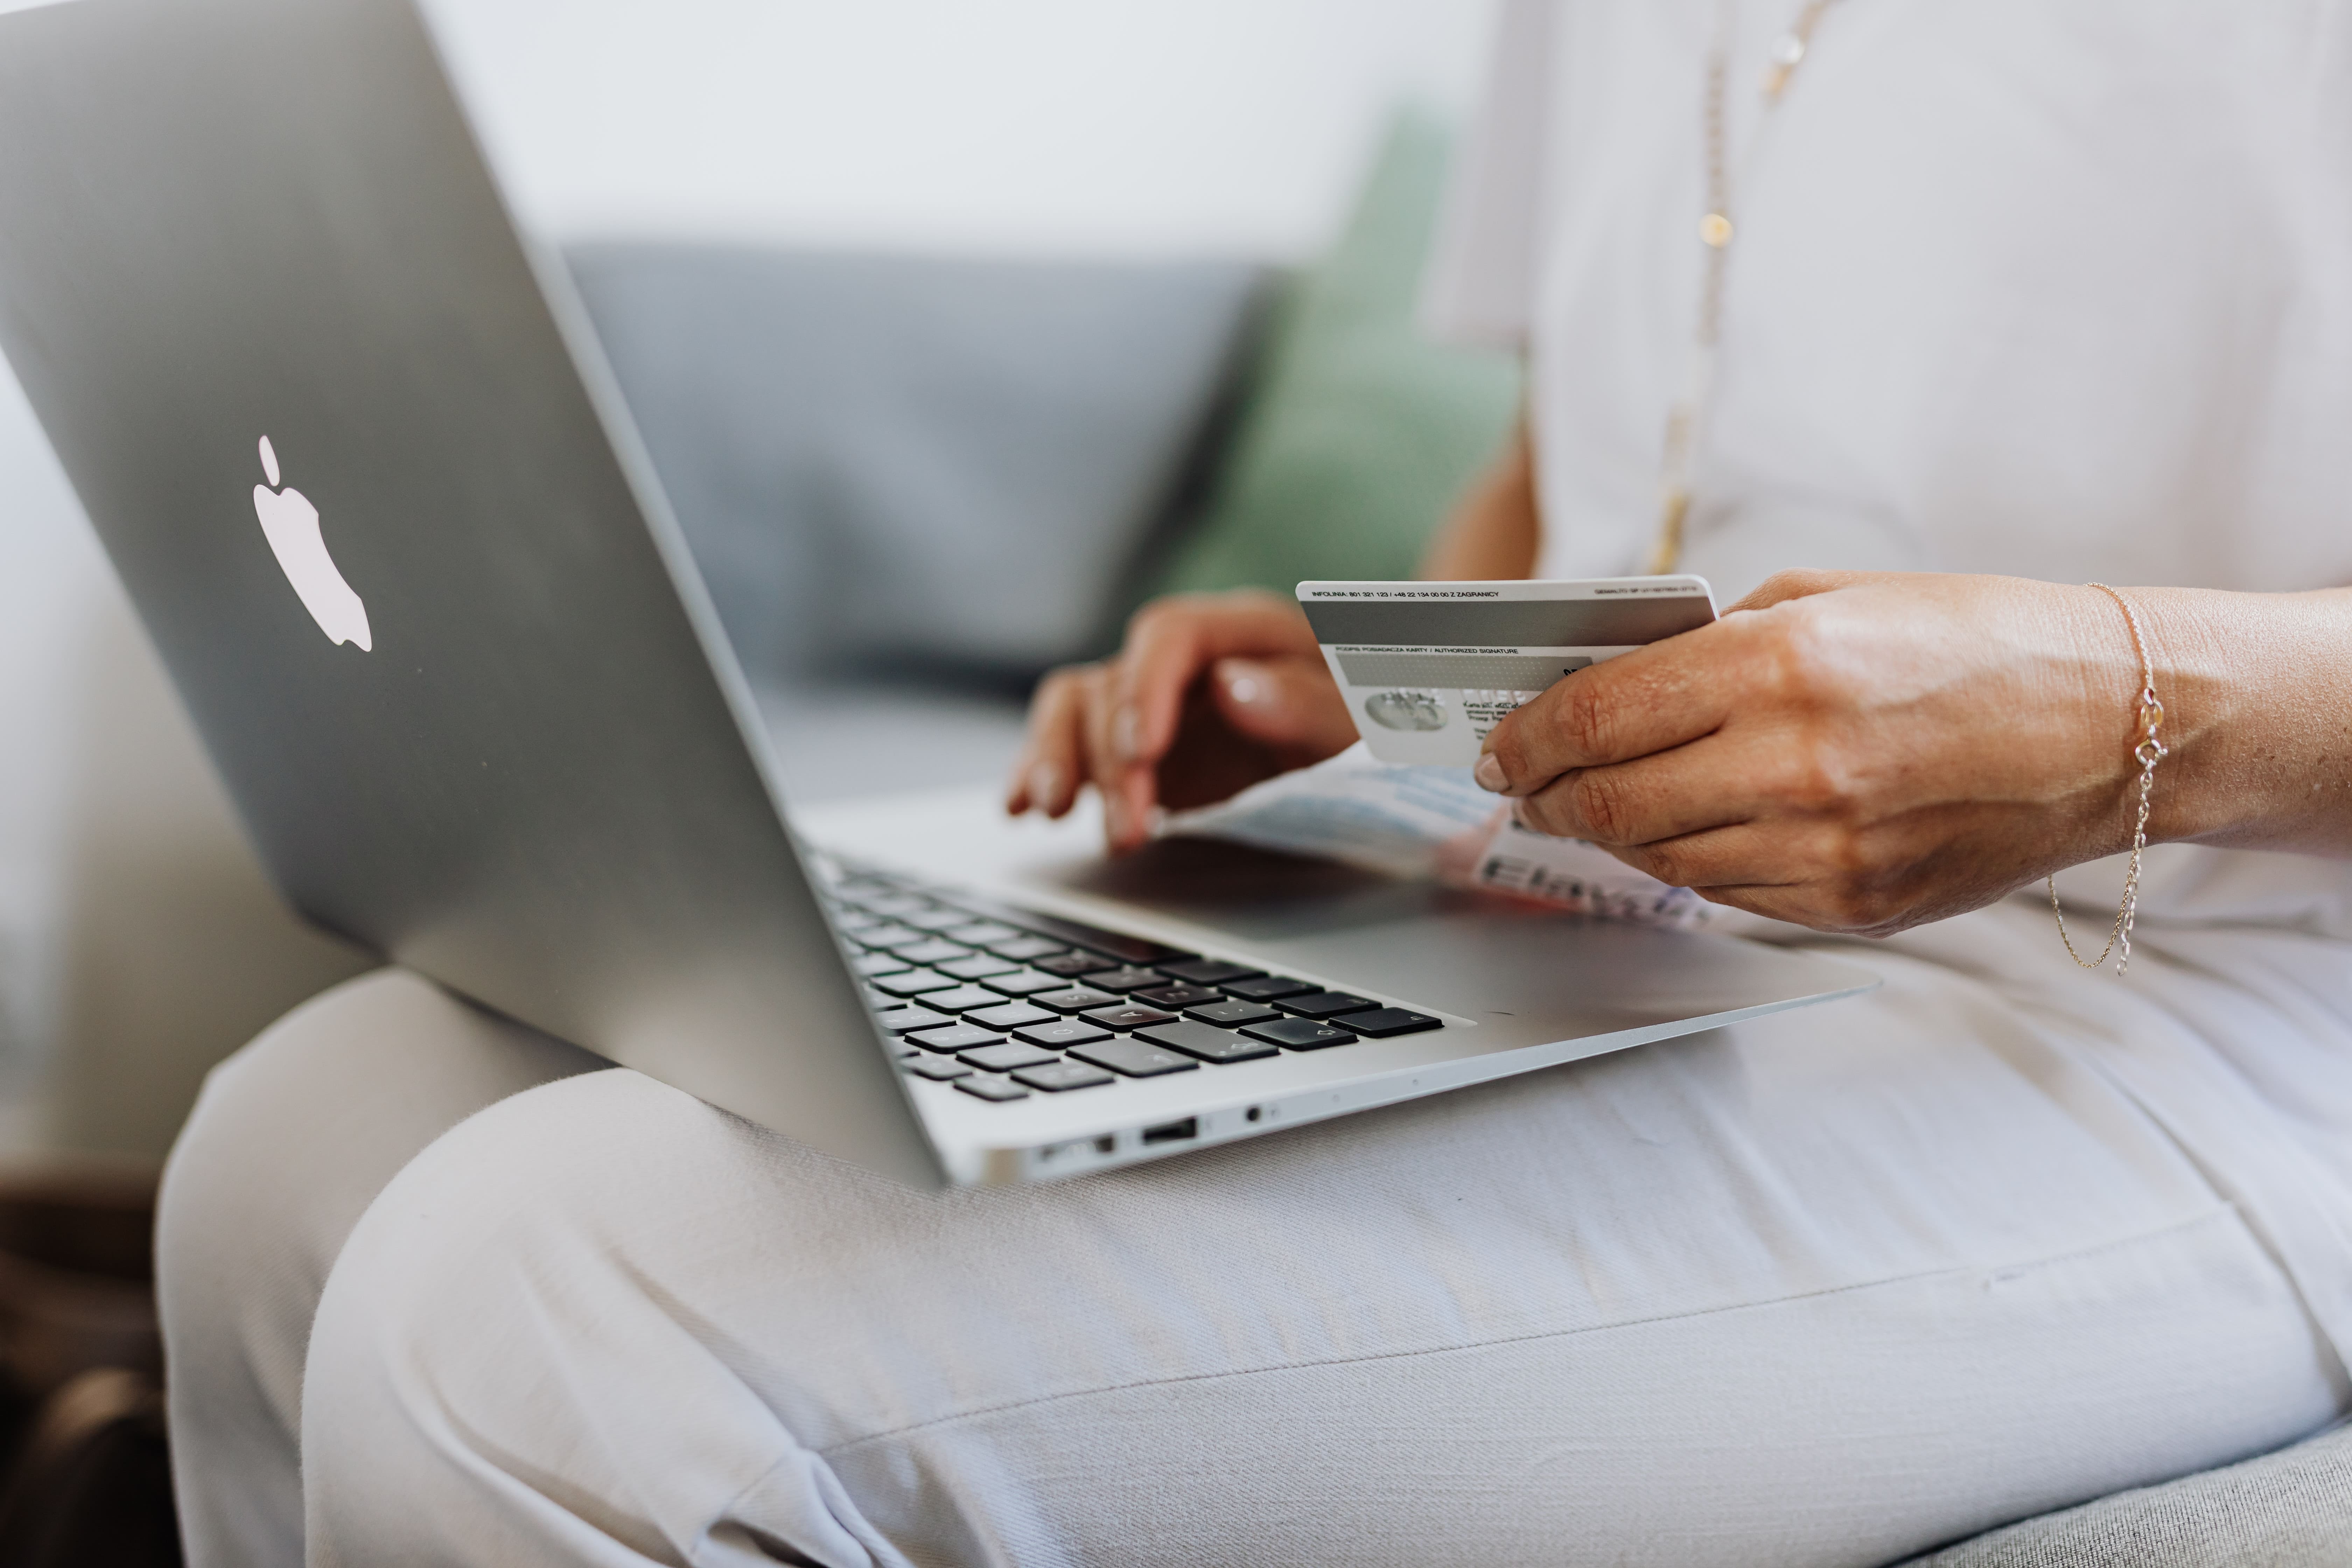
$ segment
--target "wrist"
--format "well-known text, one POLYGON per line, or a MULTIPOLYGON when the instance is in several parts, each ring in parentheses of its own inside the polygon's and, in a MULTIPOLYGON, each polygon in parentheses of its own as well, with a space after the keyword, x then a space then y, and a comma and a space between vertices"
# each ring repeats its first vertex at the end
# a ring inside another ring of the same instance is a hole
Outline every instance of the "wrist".
POLYGON ((2298 661, 2296 626, 2305 615, 2304 595, 2251 595, 2208 589, 2130 589, 2151 637, 2158 695, 2165 706, 2161 737, 2168 752, 2158 769, 2149 830, 2150 841, 2261 842, 2272 836, 2299 784, 2291 781, 2292 718, 2281 712, 2278 700, 2298 661))

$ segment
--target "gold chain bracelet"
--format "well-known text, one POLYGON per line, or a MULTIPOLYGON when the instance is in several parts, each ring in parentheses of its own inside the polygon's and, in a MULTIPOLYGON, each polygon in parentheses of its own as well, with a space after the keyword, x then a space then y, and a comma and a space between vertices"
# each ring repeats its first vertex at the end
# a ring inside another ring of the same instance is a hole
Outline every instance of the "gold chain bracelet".
POLYGON ((2165 711, 2154 689, 2152 659, 2135 609, 2120 592, 2102 583, 2086 584, 2105 594, 2121 607, 2129 627, 2134 649, 2139 659, 2143 679, 2137 704, 2138 738, 2131 753, 2139 766, 2137 809, 2128 867, 2121 901, 2106 944, 2094 960, 2083 960, 2068 932, 2053 876, 2047 879, 2052 906, 2065 949, 2078 967, 2095 971, 2118 946, 2116 974, 2127 973, 2142 868, 2155 767, 2168 752, 2157 734, 2165 711))

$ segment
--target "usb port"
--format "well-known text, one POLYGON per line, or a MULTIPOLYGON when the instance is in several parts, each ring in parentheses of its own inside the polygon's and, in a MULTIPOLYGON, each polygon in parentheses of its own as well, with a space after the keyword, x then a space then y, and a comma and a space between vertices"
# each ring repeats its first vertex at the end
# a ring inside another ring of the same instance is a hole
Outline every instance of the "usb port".
POLYGON ((1181 1121, 1147 1128, 1141 1131, 1140 1140, 1144 1145, 1192 1140, 1198 1136, 1198 1118, 1187 1118, 1181 1121))

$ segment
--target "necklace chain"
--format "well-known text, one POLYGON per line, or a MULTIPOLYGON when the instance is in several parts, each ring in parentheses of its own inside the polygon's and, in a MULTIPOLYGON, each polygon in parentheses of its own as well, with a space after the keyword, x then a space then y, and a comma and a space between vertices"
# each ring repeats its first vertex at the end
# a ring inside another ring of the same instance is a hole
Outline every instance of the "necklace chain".
MULTIPOLYGON (((1654 575, 1673 573, 1679 563, 1690 505, 1696 444, 1712 389, 1715 355, 1720 338, 1727 265, 1738 231, 1734 217, 1728 120, 1730 62, 1737 0, 1719 0, 1715 37, 1706 60, 1703 100, 1704 209, 1696 235, 1703 247, 1701 293, 1695 328, 1690 384, 1670 410, 1665 426, 1658 532, 1649 569, 1654 575)), ((2095 958, 2085 960, 2073 943, 2052 876, 2046 880, 2063 942, 2077 966, 2095 971, 2115 953, 2118 976, 2128 971, 2156 766, 2169 752, 2158 735, 2165 710, 2155 691, 2152 658, 2135 607, 2119 591, 2105 584, 2092 583, 2123 610, 2143 677, 2137 701, 2137 738, 2131 755, 2139 766, 2134 830, 2124 889, 2106 943, 2095 958)), ((1768 117, 1778 108, 1808 55, 1819 23, 1838 0, 1808 0, 1785 32, 1774 43, 1761 83, 1762 108, 1768 117)))
POLYGON ((2086 584, 2107 595, 2124 612, 2144 679, 2137 700, 2137 740, 2131 754, 2139 766, 2136 822, 2123 894, 2107 942, 2096 957, 2086 961, 2075 948, 2068 932, 2053 877, 2046 878, 2052 906, 2065 949, 2079 968, 2097 970, 2118 947, 2116 974, 2127 973, 2151 803, 2155 767, 2169 752, 2157 734, 2165 712, 2154 690, 2152 658, 2134 606, 2118 590, 2098 582, 2086 584))
MULTIPOLYGON (((1689 385, 1669 412, 1664 435, 1658 532, 1649 570, 1654 574, 1672 573, 1678 566, 1692 494, 1692 476, 1701 424, 1711 392, 1714 357, 1720 335, 1726 267, 1738 230, 1734 221, 1728 108, 1736 0, 1719 0, 1715 37, 1706 60, 1703 98, 1704 209, 1697 230, 1702 250, 1701 295, 1695 331, 1689 385)), ((1776 41, 1761 82, 1762 103, 1767 115, 1777 108, 1811 48, 1814 30, 1836 0, 1810 0, 1776 41)))

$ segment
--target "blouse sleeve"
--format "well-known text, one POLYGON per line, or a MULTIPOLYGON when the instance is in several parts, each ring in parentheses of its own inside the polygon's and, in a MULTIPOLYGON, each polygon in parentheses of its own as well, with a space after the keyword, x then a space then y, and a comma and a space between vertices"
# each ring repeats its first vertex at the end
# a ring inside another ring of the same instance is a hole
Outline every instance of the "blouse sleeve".
POLYGON ((1555 0, 1506 0, 1497 20, 1481 110, 1457 156, 1443 222, 1423 283, 1423 323, 1433 335, 1449 341, 1507 347, 1523 346, 1532 321, 1538 281, 1546 129, 1549 121, 1555 0))

